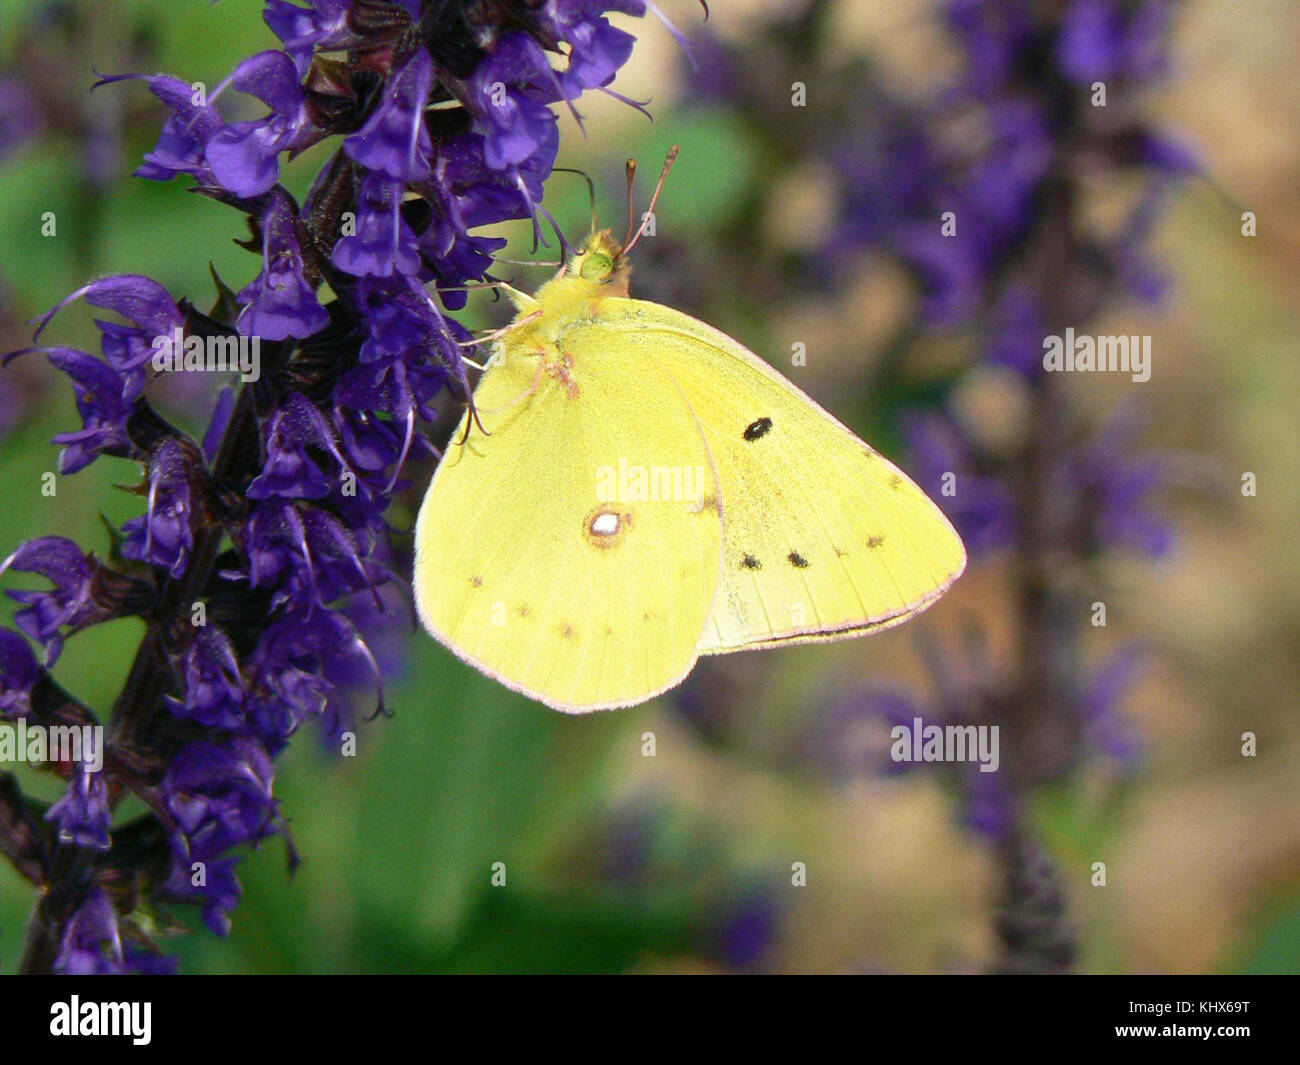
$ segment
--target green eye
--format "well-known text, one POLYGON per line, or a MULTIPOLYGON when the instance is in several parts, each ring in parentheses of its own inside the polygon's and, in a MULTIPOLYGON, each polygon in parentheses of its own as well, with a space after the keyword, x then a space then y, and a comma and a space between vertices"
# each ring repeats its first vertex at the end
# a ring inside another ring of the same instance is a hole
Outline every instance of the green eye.
POLYGON ((606 277, 611 273, 613 266, 612 260, 607 254, 600 252, 591 252, 583 261, 580 268, 580 276, 585 279, 592 280, 600 280, 606 277))

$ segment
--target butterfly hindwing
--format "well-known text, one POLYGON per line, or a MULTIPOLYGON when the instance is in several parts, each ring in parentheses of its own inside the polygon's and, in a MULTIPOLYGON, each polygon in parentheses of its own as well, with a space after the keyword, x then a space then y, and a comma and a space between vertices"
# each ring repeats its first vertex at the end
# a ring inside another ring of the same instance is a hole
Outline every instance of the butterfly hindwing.
POLYGON ((565 335, 578 357, 589 351, 616 349, 639 367, 658 367, 680 388, 701 428, 717 473, 725 536, 721 582, 715 606, 700 638, 699 653, 719 653, 779 643, 834 639, 896 624, 936 600, 965 567, 965 549, 946 518, 914 483, 753 354, 722 333, 686 315, 652 303, 628 299, 604 299, 597 320, 565 335))
POLYGON ((486 435, 472 427, 464 445, 451 445, 424 500, 416 530, 416 600, 424 625, 459 656, 509 686, 561 710, 578 711, 639 703, 681 680, 693 664, 715 594, 720 566, 721 522, 716 508, 706 504, 717 492, 707 448, 680 390, 655 367, 636 367, 619 354, 595 352, 578 366, 542 368, 541 354, 507 344, 505 361, 488 369, 474 395, 486 435), (661 484, 652 476, 657 468, 669 479, 661 484))

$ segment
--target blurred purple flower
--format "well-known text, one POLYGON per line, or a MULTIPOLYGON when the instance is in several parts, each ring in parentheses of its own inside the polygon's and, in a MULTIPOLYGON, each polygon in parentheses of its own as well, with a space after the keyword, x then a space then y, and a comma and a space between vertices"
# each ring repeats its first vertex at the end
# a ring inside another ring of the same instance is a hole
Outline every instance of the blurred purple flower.
POLYGON ((4 76, 0 81, 0 161, 39 134, 44 125, 38 102, 32 92, 18 79, 4 76))
POLYGON ((1162 74, 1165 64, 1162 42, 1166 32, 1170 6, 1168 0, 1137 0, 1122 3, 1117 0, 1072 0, 1065 13, 1057 46, 1058 61, 1065 76, 1075 83, 1086 84, 1116 78, 1149 79, 1162 74))
POLYGON ((1160 558, 1168 554, 1174 544, 1174 531, 1168 521, 1154 512, 1149 499, 1166 481, 1166 460, 1160 455, 1135 452, 1135 440, 1140 422, 1134 407, 1120 411, 1087 442, 1066 456, 1061 478, 1062 486, 1079 498, 1079 509, 1087 524, 1087 542, 1090 548, 1119 547, 1138 551, 1152 558, 1160 558))
POLYGON ((1084 739, 1093 750, 1114 760, 1129 770, 1135 767, 1143 751, 1143 743, 1131 720, 1121 713, 1120 706, 1141 671, 1141 655, 1135 647, 1123 647, 1088 678, 1081 693, 1080 710, 1084 728, 1084 739))
POLYGON ((729 969, 752 970, 760 967, 770 955, 776 943, 780 922, 780 909, 772 892, 757 888, 751 888, 742 893, 739 898, 722 901, 716 906, 710 932, 710 953, 729 969))
POLYGON ((971 447, 948 418, 938 414, 908 416, 904 423, 904 433, 914 460, 914 472, 921 487, 939 502, 960 533, 970 555, 976 557, 1013 543, 1018 522, 1012 492, 1006 484, 979 471, 971 447), (945 482, 952 484, 952 491, 945 490, 945 482))

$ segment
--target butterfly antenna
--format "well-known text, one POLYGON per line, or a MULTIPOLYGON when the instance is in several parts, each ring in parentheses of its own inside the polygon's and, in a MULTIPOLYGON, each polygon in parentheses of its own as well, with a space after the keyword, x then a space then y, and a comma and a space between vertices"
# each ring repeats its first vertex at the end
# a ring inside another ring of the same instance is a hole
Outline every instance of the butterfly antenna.
POLYGON ((597 221, 594 181, 587 172, 579 169, 560 167, 554 167, 554 171, 569 173, 581 176, 588 186, 591 218, 591 231, 595 232, 597 221))
POLYGON ((632 239, 635 226, 634 199, 634 182, 637 164, 635 158, 629 158, 626 163, 627 196, 628 210, 628 227, 623 244, 624 248, 628 247, 632 239))
MULTIPOLYGON (((625 255, 635 246, 647 228, 668 174, 676 159, 680 148, 674 144, 668 151, 664 165, 655 188, 647 211, 640 226, 630 240, 626 242, 620 250, 620 256, 625 255)), ((629 163, 634 169, 634 162, 629 159, 629 163)), ((631 213, 631 202, 629 208, 631 213)))

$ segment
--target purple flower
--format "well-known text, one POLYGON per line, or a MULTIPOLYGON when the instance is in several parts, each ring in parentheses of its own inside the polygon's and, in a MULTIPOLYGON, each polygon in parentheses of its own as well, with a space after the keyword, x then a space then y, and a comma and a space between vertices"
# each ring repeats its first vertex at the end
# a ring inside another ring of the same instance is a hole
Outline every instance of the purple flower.
POLYGON ((44 350, 50 362, 71 378, 78 411, 83 421, 83 429, 54 435, 52 442, 64 446, 59 463, 60 472, 70 474, 81 470, 103 454, 125 457, 134 455, 136 451, 131 441, 128 424, 142 382, 122 375, 103 362, 84 352, 67 348, 52 348, 44 350))
POLYGON ((250 716, 269 749, 276 750, 300 725, 325 713, 338 686, 369 680, 377 693, 379 709, 383 707, 382 691, 379 685, 380 668, 358 628, 338 611, 324 613, 301 610, 289 612, 266 630, 249 662, 254 691, 250 701, 250 716))
POLYGON ((42 349, 56 367, 71 376, 84 424, 83 430, 54 437, 54 442, 66 445, 61 461, 62 473, 77 472, 101 453, 122 457, 135 456, 136 449, 128 431, 128 421, 145 386, 145 365, 156 351, 155 339, 184 327, 185 316, 165 288, 148 277, 127 274, 110 276, 91 283, 64 298, 40 319, 35 334, 37 339, 58 312, 78 298, 126 317, 132 326, 96 320, 101 336, 101 347, 107 366, 82 351, 61 347, 42 349))
POLYGON ((342 237, 333 250, 332 261, 340 269, 357 276, 390 276, 395 273, 414 275, 421 269, 421 262, 417 239, 400 212, 404 184, 376 173, 369 175, 363 180, 360 191, 355 234, 342 237))
POLYGON ((273 196, 261 219, 263 238, 263 268, 258 277, 238 294, 238 301, 243 307, 236 324, 242 335, 270 340, 283 340, 289 337, 306 338, 322 329, 328 323, 328 315, 305 278, 294 209, 287 196, 278 193, 273 196))
POLYGON ((230 928, 229 914, 237 902, 240 893, 232 859, 220 857, 233 848, 262 841, 278 827, 279 816, 272 794, 272 769, 270 759, 260 745, 249 739, 235 739, 223 745, 201 740, 184 747, 170 764, 159 790, 161 800, 175 826, 173 841, 175 867, 162 893, 169 898, 203 900, 204 919, 215 932, 224 935, 230 928))
MULTIPOLYGON (((52 590, 9 592, 21 604, 15 623, 56 658, 64 636, 113 617, 143 614, 151 624, 109 725, 122 742, 101 776, 80 768, 48 816, 66 843, 109 849, 100 866, 130 875, 130 901, 197 904, 210 927, 224 935, 241 892, 236 872, 242 849, 287 831, 272 794, 272 760, 304 722, 338 730, 362 686, 371 686, 382 711, 381 673, 397 668, 392 634, 406 622, 386 512, 408 455, 432 451, 416 423, 435 417, 439 393, 454 379, 467 387, 459 346, 470 334, 440 311, 425 286, 436 282, 445 307, 462 307, 461 285, 486 275, 503 240, 473 231, 511 218, 535 218, 558 148, 557 122, 548 105, 606 85, 629 54, 632 37, 608 25, 604 11, 643 14, 642 0, 556 0, 518 17, 409 0, 387 6, 339 0, 267 0, 263 17, 284 47, 248 58, 205 100, 179 78, 126 75, 104 81, 142 80, 169 111, 161 135, 137 173, 152 180, 190 173, 205 194, 246 214, 263 257, 258 277, 235 294, 216 279, 219 299, 207 314, 138 274, 96 280, 60 303, 39 325, 76 297, 126 319, 98 322, 102 359, 71 348, 42 349, 73 381, 84 427, 58 438, 68 472, 106 454, 142 464, 147 485, 144 513, 126 522, 113 569, 57 537, 31 541, 0 567, 47 576, 52 590), (266 340, 262 377, 218 396, 200 447, 164 420, 157 405, 171 397, 150 369, 159 336, 242 337, 266 340), (342 142, 300 204, 278 185, 281 161, 332 135, 342 142), (227 87, 261 100, 269 112, 259 120, 226 123, 214 105, 227 87), (129 789, 149 803, 152 814, 113 828, 107 799, 129 789), (189 611, 204 602, 209 620, 195 628, 189 611), (548 53, 568 58, 563 72, 553 71, 548 53)), ((122 946, 122 936, 144 937, 124 900, 96 893, 64 925, 47 930, 68 972, 156 968, 156 958, 122 946)), ((0 712, 16 716, 58 691, 20 635, 0 635, 0 712)))
POLYGON ((943 236, 937 225, 927 224, 909 227, 898 244, 901 254, 920 279, 923 292, 923 305, 926 321, 936 325, 957 324, 969 318, 981 302, 984 279, 983 265, 972 240, 965 236, 960 238, 943 236))
POLYGON ((325 605, 346 594, 381 583, 389 575, 372 558, 373 544, 368 530, 351 530, 327 511, 314 507, 301 508, 269 499, 256 505, 246 529, 245 546, 249 561, 248 578, 253 587, 273 588, 272 604, 275 608, 289 603, 325 605))
POLYGON ((156 897, 161 900, 201 906, 204 922, 216 935, 226 936, 232 928, 231 916, 243 893, 235 871, 237 859, 214 857, 221 852, 215 846, 202 851, 191 848, 179 834, 176 838, 176 852, 169 877, 156 890, 156 897), (214 856, 204 860, 197 855, 210 853, 214 856))
POLYGON ((98 887, 90 887, 65 926, 53 967, 55 973, 71 975, 118 975, 131 973, 168 974, 175 972, 175 963, 132 944, 123 942, 117 913, 111 899, 98 887))
POLYGON ((227 86, 256 97, 272 109, 264 119, 229 124, 216 131, 206 142, 205 157, 218 183, 239 197, 249 198, 268 192, 279 178, 279 152, 303 148, 313 132, 308 120, 297 70, 292 60, 282 51, 266 51, 241 62, 229 78, 212 93, 213 99, 227 86))
POLYGON ((270 760, 259 745, 250 740, 236 739, 227 745, 201 741, 185 747, 173 761, 161 786, 164 801, 191 851, 220 852, 241 844, 264 838, 277 818, 276 809, 271 793, 272 772, 270 760))
POLYGON ((608 9, 637 16, 645 15, 646 5, 638 0, 626 0, 622 3, 577 0, 569 3, 560 2, 555 5, 555 18, 564 40, 569 44, 569 63, 561 78, 564 99, 576 99, 583 91, 607 86, 630 56, 635 37, 612 26, 601 14, 608 9))
POLYGON ((268 0, 262 16, 267 25, 283 43, 285 52, 293 59, 299 78, 306 76, 315 49, 337 49, 353 42, 354 36, 348 28, 347 17, 352 0, 310 0, 307 10, 283 0, 268 0))
POLYGON ((1067 9, 1058 44, 1058 59, 1064 73, 1073 81, 1083 83, 1105 79, 1119 72, 1122 59, 1124 20, 1123 12, 1110 0, 1075 0, 1067 9))
POLYGON ((123 556, 166 568, 175 577, 179 577, 185 570, 194 541, 192 525, 194 508, 190 482, 190 464, 179 443, 173 439, 165 439, 149 459, 147 510, 143 516, 127 521, 122 528, 126 536, 121 548, 123 556))
POLYGON ((552 169, 558 147, 558 126, 553 123, 547 127, 536 153, 520 164, 503 170, 490 167, 486 161, 486 144, 483 135, 472 132, 455 137, 441 146, 438 154, 437 173, 440 182, 448 193, 455 216, 466 230, 510 219, 534 217, 542 196, 542 180, 552 169))
POLYGON ((978 98, 991 98, 1001 91, 1013 74, 1020 53, 1031 40, 1034 28, 1029 13, 1021 3, 991 3, 986 0, 949 0, 944 10, 949 27, 962 46, 963 57, 967 65, 962 88, 978 98))
POLYGON ((988 112, 991 142, 985 156, 974 168, 963 188, 964 205, 959 217, 978 219, 978 227, 984 227, 985 259, 992 260, 991 249, 1013 242, 1029 220, 1032 202, 1053 162, 1055 148, 1047 118, 1038 106, 1025 101, 1013 100, 991 107, 988 112))
POLYGON ((244 691, 239 662, 229 638, 216 625, 208 624, 197 629, 193 640, 178 664, 184 678, 184 698, 168 697, 168 707, 174 715, 214 728, 236 731, 244 722, 244 691))
POLYGON ((532 37, 524 33, 514 33, 499 39, 496 51, 478 68, 467 84, 471 108, 475 116, 474 130, 483 136, 484 160, 494 170, 504 170, 525 162, 553 139, 556 117, 547 105, 561 96, 558 80, 541 48, 532 37))
POLYGON ((416 53, 397 74, 389 79, 382 95, 362 128, 344 140, 344 149, 350 157, 363 166, 403 182, 421 181, 428 176, 432 146, 424 120, 423 110, 432 84, 433 70, 428 54, 422 50, 416 53))
POLYGON ((202 90, 168 75, 151 76, 133 74, 109 76, 100 80, 95 87, 125 80, 144 80, 151 91, 171 112, 154 149, 145 155, 143 164, 134 171, 135 176, 149 180, 166 181, 181 173, 191 174, 202 184, 216 184, 217 180, 204 158, 206 146, 213 136, 224 124, 219 112, 202 97, 202 90))
POLYGON ((73 975, 97 975, 121 973, 126 971, 116 911, 108 897, 99 888, 91 888, 65 928, 55 969, 57 973, 73 975))
POLYGON ((111 276, 88 284, 63 299, 40 319, 35 335, 37 339, 54 316, 67 305, 80 298, 94 306, 108 309, 126 318, 150 337, 164 335, 184 324, 184 317, 174 300, 162 285, 150 278, 141 275, 124 274, 111 276))
POLYGON ((10 720, 25 716, 30 712, 32 692, 43 671, 26 639, 8 628, 0 628, 0 718, 10 720))
POLYGON ((295 392, 272 415, 265 429, 266 460, 262 473, 248 486, 247 498, 261 500, 275 497, 318 499, 327 496, 339 478, 326 476, 308 453, 308 448, 330 455, 343 467, 344 461, 334 442, 330 425, 319 409, 295 392))
POLYGON ((21 630, 46 649, 46 664, 56 661, 62 647, 62 627, 79 627, 104 613, 93 598, 92 589, 95 572, 90 561, 73 541, 59 537, 43 537, 26 542, 0 564, 0 575, 11 569, 39 574, 49 580, 54 587, 48 592, 24 591, 8 591, 10 598, 25 605, 15 613, 14 621, 21 630))
POLYGON ((456 342, 467 335, 462 328, 443 318, 421 286, 409 278, 397 277, 365 281, 357 293, 366 303, 368 334, 360 347, 359 364, 340 378, 335 396, 340 409, 361 411, 380 410, 389 412, 405 432, 401 455, 408 453, 415 417, 432 418, 431 399, 454 377, 463 381, 465 372, 456 342))
POLYGON ((111 808, 109 804, 107 783, 102 771, 91 771, 84 762, 74 768, 72 777, 64 794, 45 814, 45 820, 55 823, 60 839, 82 847, 106 850, 110 847, 111 808))

